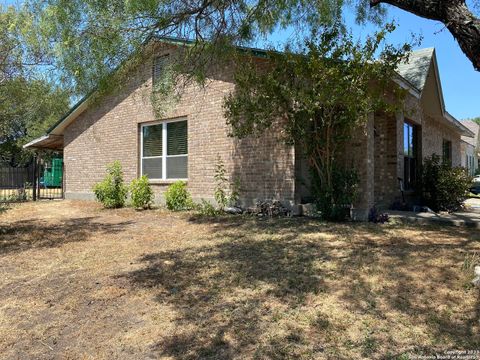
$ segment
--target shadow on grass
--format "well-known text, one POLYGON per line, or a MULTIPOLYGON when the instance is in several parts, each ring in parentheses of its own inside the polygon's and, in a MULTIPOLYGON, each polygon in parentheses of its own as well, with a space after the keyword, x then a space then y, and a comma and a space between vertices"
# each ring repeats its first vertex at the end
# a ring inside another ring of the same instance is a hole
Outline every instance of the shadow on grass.
POLYGON ((112 224, 96 222, 97 217, 85 217, 79 218, 69 219, 56 224, 48 224, 43 221, 34 219, 25 221, 25 220, 14 222, 7 225, 0 225, 0 255, 18 251, 23 251, 32 248, 39 248, 56 247, 68 243, 88 240, 90 237, 105 233, 117 233, 123 231, 125 227, 133 222, 128 221, 112 224))
MULTIPOLYGON (((216 239, 213 245, 149 254, 140 259, 144 268, 122 275, 136 288, 147 288, 152 290, 158 302, 173 306, 178 315, 175 332, 155 345, 153 351, 160 356, 170 356, 176 359, 227 359, 235 357, 272 358, 315 358, 324 350, 323 335, 334 326, 326 319, 311 319, 311 324, 297 327, 292 315, 293 326, 280 332, 279 320, 308 307, 313 298, 320 302, 335 293, 344 308, 361 318, 369 314, 385 322, 395 312, 403 313, 414 323, 430 322, 429 330, 434 339, 447 338, 457 344, 465 346, 480 346, 479 340, 475 333, 478 309, 465 309, 470 318, 461 323, 447 316, 438 315, 438 305, 455 306, 458 300, 449 298, 444 289, 459 284, 454 270, 471 244, 480 240, 477 234, 454 228, 440 228, 424 227, 425 236, 435 236, 431 240, 406 238, 392 235, 392 230, 408 228, 404 225, 378 226, 363 224, 330 224, 304 219, 283 219, 265 220, 225 217, 221 218, 191 218, 192 223, 211 223, 212 236, 216 239), (374 289, 371 275, 379 276, 385 282, 383 290, 374 289), (436 255, 445 257, 445 250, 451 255, 447 263, 438 264, 432 261, 436 255), (438 240, 438 236, 444 236, 464 240, 452 242, 438 240), (433 302, 424 301, 427 294, 429 298, 439 297, 433 302), (285 313, 278 313, 277 309, 283 307, 285 313), (381 310, 379 303, 386 304, 381 310), (431 283, 426 282, 431 276, 431 283)), ((354 344, 350 346, 373 348, 374 338, 368 338, 364 344, 354 344)), ((394 352, 396 344, 394 340, 389 345, 394 352)))

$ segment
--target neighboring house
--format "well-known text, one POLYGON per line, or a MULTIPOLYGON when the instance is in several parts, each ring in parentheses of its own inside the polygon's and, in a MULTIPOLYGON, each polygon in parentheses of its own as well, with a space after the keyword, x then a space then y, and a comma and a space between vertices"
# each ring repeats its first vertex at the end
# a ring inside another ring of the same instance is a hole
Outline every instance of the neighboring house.
POLYGON ((480 139, 479 135, 480 129, 480 125, 475 122, 471 120, 465 120, 461 123, 470 130, 474 134, 474 138, 470 137, 462 136, 461 150, 462 162, 462 166, 466 168, 471 176, 475 175, 476 171, 480 166, 480 139))
MULTIPOLYGON (((156 57, 146 59, 130 82, 115 95, 108 96, 96 105, 90 104, 88 98, 79 103, 44 136, 26 145, 30 148, 63 150, 65 169, 65 197, 71 199, 93 199, 92 186, 103 178, 106 165, 115 160, 121 160, 127 182, 143 174, 147 174, 159 200, 168 185, 179 179, 186 180, 193 198, 213 200, 214 186, 214 170, 218 157, 222 159, 231 178, 241 181, 241 203, 248 204, 261 199, 278 199, 290 204, 308 201, 310 193, 305 185, 308 181, 306 164, 295 147, 285 145, 273 129, 259 138, 235 139, 228 136, 229 130, 224 119, 223 100, 225 95, 234 90, 233 73, 229 67, 213 67, 208 75, 209 82, 205 88, 192 85, 186 88, 177 104, 160 119, 155 118, 149 96, 155 76, 160 71, 166 55, 173 53, 188 42, 164 38, 157 41, 156 57)), ((359 199, 355 205, 357 218, 365 219, 370 208, 375 204, 385 208, 402 198, 398 179, 402 179, 404 188, 409 191, 415 186, 418 169, 423 158, 434 153, 441 155, 454 165, 461 165, 460 144, 462 135, 470 136, 474 135, 445 110, 434 48, 414 52, 409 63, 399 67, 396 83, 408 90, 405 111, 395 115, 371 114, 366 125, 351 142, 346 159, 358 170, 360 177, 359 199)), ((258 56, 262 51, 252 51, 249 56, 258 56)))

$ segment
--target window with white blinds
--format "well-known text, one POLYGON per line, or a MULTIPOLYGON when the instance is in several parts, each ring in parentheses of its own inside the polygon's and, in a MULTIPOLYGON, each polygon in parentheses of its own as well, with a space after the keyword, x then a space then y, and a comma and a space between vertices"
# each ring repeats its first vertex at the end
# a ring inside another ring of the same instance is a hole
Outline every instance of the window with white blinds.
POLYGON ((146 175, 149 179, 158 180, 182 179, 183 180, 188 178, 188 129, 186 120, 167 121, 155 124, 141 126, 141 169, 142 175, 146 175))

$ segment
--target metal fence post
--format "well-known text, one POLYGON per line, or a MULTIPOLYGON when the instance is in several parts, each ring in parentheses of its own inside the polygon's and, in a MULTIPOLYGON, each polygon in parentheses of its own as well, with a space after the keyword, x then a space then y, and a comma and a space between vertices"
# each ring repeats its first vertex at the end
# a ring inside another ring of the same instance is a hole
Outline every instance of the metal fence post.
POLYGON ((33 197, 33 201, 36 201, 37 199, 37 156, 35 153, 33 160, 33 178, 32 185, 33 197))
POLYGON ((37 160, 36 165, 37 171, 36 169, 37 175, 37 199, 41 199, 41 186, 40 182, 41 172, 41 157, 40 153, 37 153, 37 160))

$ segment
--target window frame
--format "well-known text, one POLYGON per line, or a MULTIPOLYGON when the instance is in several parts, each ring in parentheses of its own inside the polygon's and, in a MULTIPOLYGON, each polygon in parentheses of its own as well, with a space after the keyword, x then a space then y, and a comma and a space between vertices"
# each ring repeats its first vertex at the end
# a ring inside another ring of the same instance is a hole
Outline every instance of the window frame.
POLYGON ((412 122, 405 119, 403 123, 403 164, 404 168, 403 173, 403 186, 405 190, 414 190, 417 183, 418 161, 418 132, 419 130, 418 125, 412 122), (407 153, 405 151, 405 127, 411 129, 411 142, 409 136, 408 140, 408 145, 409 145, 407 153), (408 180, 406 176, 408 172, 408 180), (410 151, 410 147, 411 145, 411 154, 410 151), (411 172, 413 167, 413 173, 411 172))
POLYGON ((444 138, 443 137, 442 146, 442 162, 450 166, 453 166, 453 144, 451 140, 444 138), (448 145, 448 157, 447 159, 445 155, 446 153, 446 145, 448 145))
POLYGON ((162 178, 149 178, 149 181, 160 181, 164 182, 175 181, 188 181, 188 177, 186 178, 167 178, 167 158, 182 157, 187 157, 187 177, 188 175, 188 160, 189 156, 188 141, 188 122, 187 118, 176 118, 176 119, 153 121, 155 122, 141 123, 140 126, 140 132, 139 130, 140 138, 140 176, 143 176, 143 163, 144 159, 162 159, 162 178), (168 138, 167 126, 169 123, 182 122, 187 122, 187 153, 179 155, 168 155, 168 151, 167 136, 168 138), (156 126, 158 125, 162 125, 162 156, 144 156, 144 133, 143 128, 151 126, 156 126))

